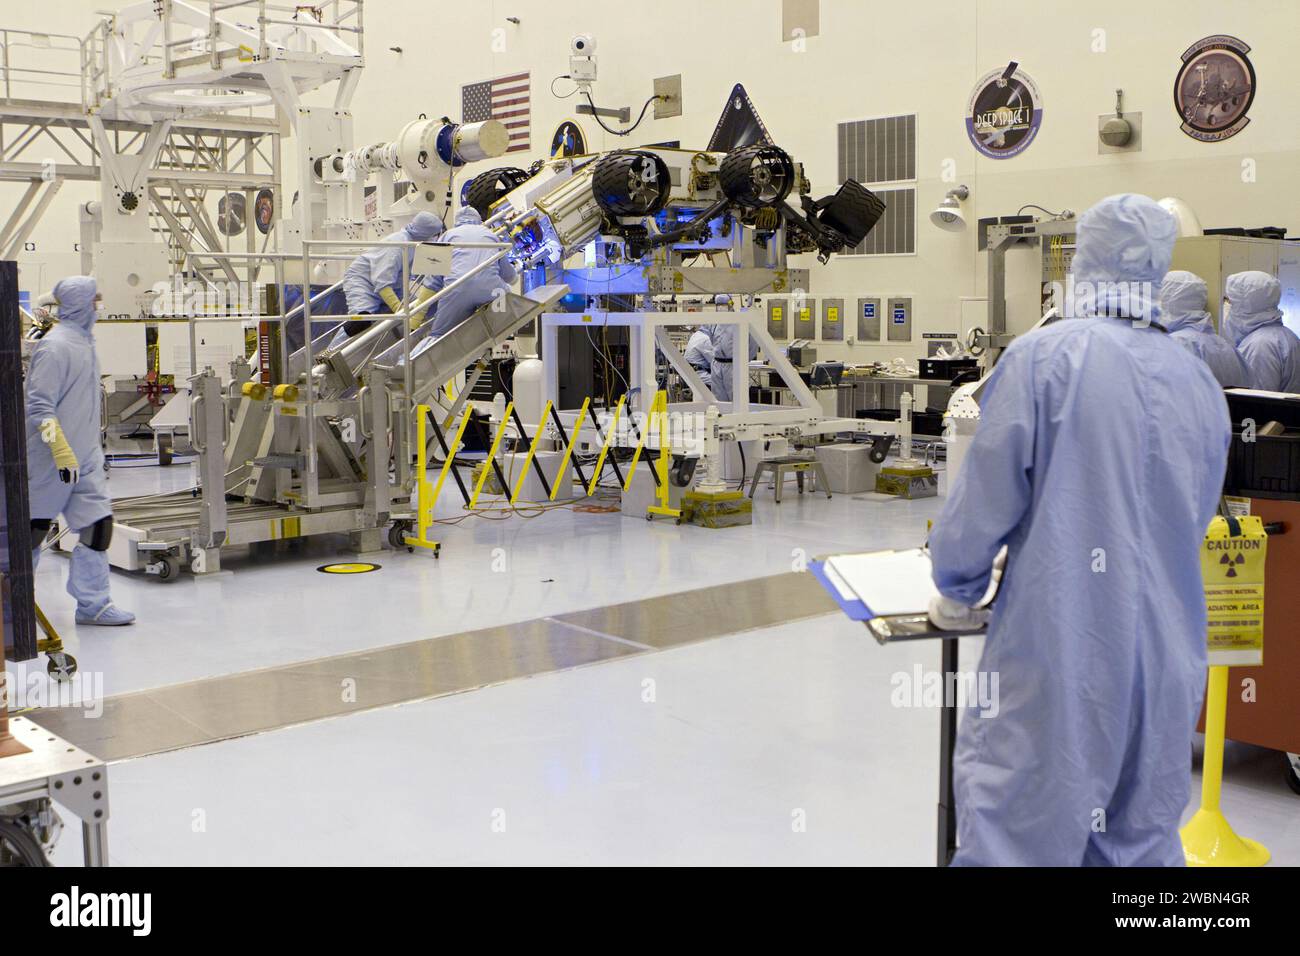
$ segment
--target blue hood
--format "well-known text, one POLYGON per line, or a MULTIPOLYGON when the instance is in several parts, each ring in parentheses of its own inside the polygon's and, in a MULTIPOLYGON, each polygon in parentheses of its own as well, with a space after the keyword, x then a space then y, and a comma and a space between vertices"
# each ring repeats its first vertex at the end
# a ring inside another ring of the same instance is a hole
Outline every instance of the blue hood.
POLYGON ((1206 283, 1198 276, 1188 271, 1176 270, 1168 273, 1161 286, 1160 297, 1161 324, 1170 332, 1186 329, 1214 334, 1214 328, 1207 306, 1208 295, 1206 283))
POLYGON ((455 219, 455 226, 474 225, 482 224, 483 220, 478 211, 471 206, 464 206, 458 212, 455 219))
POLYGON ((1075 316, 1108 315, 1155 320, 1160 312, 1155 302, 1157 287, 1169 269, 1177 230, 1176 220, 1152 199, 1136 194, 1120 194, 1103 199, 1079 218, 1077 247, 1072 266, 1075 316))
POLYGON ((97 286, 95 279, 89 276, 73 276, 62 279, 54 286, 53 293, 59 307, 58 314, 59 322, 75 327, 89 335, 96 320, 95 301, 97 286))
POLYGON ((1247 271, 1230 275, 1225 282, 1224 290, 1230 306, 1228 324, 1233 342, 1238 343, 1248 334, 1266 325, 1282 322, 1282 313, 1279 307, 1281 295, 1280 281, 1267 273, 1259 271, 1247 271))
POLYGON ((423 211, 416 214, 412 221, 405 226, 403 231, 406 235, 409 241, 431 241, 444 232, 444 224, 442 219, 434 213, 423 211))

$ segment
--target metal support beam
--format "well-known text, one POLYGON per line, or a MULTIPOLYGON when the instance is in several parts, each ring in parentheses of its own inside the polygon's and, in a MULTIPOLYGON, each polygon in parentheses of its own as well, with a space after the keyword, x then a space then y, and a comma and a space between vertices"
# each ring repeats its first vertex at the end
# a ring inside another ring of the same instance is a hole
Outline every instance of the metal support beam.
POLYGON ((36 206, 26 220, 18 229, 4 252, 3 258, 7 260, 15 259, 37 225, 52 201, 62 187, 62 181, 56 179, 49 182, 36 206))

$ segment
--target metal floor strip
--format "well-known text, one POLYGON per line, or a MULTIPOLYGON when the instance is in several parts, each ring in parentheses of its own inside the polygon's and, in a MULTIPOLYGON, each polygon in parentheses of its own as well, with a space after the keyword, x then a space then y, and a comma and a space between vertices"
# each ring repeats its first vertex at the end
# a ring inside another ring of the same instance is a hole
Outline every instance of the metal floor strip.
POLYGON ((562 623, 571 628, 608 640, 617 642, 642 651, 653 651, 659 649, 651 645, 621 637, 615 636, 601 632, 576 624, 559 621, 553 617, 542 618, 549 622, 562 623))
POLYGON ((496 627, 108 697, 97 719, 78 708, 43 708, 27 717, 104 760, 120 761, 372 709, 454 694, 502 682, 643 653, 832 612, 836 606, 809 574, 788 573, 496 627))

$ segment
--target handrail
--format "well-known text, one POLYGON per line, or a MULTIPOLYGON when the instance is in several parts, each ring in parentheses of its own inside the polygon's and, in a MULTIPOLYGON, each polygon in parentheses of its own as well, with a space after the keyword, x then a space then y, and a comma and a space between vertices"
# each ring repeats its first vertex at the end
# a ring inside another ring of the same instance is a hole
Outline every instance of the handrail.
POLYGON ((78 100, 83 107, 87 104, 84 89, 85 39, 71 34, 11 28, 0 28, 0 73, 3 77, 2 89, 4 99, 13 99, 15 83, 48 88, 65 88, 78 89, 80 93, 78 100), (49 69, 47 60, 42 58, 43 67, 15 65, 13 51, 17 49, 29 49, 41 51, 46 54, 52 52, 77 57, 76 69, 49 69), (39 77, 64 77, 68 82, 44 80, 39 77))
MULTIPOLYGON (((173 51, 188 45, 202 45, 201 55, 210 56, 213 70, 220 68, 222 59, 239 46, 228 32, 232 27, 251 34, 245 43, 251 54, 262 60, 269 59, 272 49, 284 46, 284 28, 291 30, 316 30, 336 37, 326 42, 363 55, 362 0, 336 0, 313 7, 323 17, 319 23, 309 17, 303 4, 269 3, 265 0, 187 0, 183 12, 164 2, 152 18, 130 14, 129 24, 149 22, 160 27, 145 49, 135 52, 132 64, 123 68, 128 76, 136 74, 141 65, 157 69, 165 79, 175 78, 177 66, 194 64, 194 57, 181 57, 173 51), (349 33, 356 38, 344 40, 349 33)), ((121 29, 125 12, 114 17, 106 16, 84 37, 26 31, 10 31, 19 34, 59 37, 77 42, 82 53, 78 71, 66 74, 80 79, 82 107, 90 109, 115 96, 115 74, 109 67, 108 52, 115 27, 121 29)))

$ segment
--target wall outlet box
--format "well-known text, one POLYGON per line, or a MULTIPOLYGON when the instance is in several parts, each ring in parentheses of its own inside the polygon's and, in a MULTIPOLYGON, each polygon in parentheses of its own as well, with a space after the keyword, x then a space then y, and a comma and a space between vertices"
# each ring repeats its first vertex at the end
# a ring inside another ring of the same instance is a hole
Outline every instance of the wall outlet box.
POLYGON ((671 76, 655 78, 653 82, 654 92, 657 98, 654 103, 654 118, 658 120, 682 115, 682 97, 681 74, 671 76))

